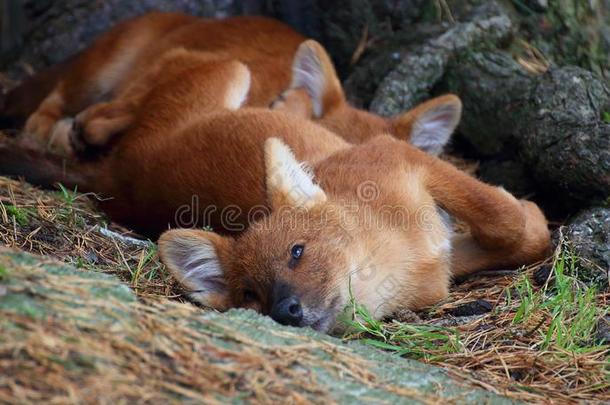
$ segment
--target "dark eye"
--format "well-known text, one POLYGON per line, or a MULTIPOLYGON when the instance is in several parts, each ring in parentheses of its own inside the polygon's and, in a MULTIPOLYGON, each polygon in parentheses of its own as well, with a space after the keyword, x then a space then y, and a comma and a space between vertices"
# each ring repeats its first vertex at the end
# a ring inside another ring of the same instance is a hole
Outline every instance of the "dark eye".
POLYGON ((297 245, 299 244, 295 245, 291 248, 291 258, 288 264, 288 266, 291 270, 295 269, 304 251, 304 246, 302 245, 297 245))
POLYGON ((296 260, 300 259, 302 255, 304 250, 304 246, 302 245, 294 245, 291 249, 291 255, 292 259, 296 260))
POLYGON ((250 303, 254 302, 258 300, 258 297, 256 293, 252 290, 245 290, 243 294, 244 294, 243 297, 245 303, 250 303))

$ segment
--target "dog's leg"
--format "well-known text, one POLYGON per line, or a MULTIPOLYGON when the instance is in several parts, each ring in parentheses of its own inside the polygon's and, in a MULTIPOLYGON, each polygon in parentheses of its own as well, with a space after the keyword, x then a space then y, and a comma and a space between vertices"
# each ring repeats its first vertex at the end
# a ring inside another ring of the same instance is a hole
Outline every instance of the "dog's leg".
POLYGON ((436 202, 453 216, 465 222, 470 227, 470 234, 455 235, 452 246, 452 271, 454 275, 463 275, 486 269, 524 265, 543 259, 550 251, 550 235, 546 219, 537 205, 531 202, 517 199, 501 187, 495 187, 484 183, 463 172, 446 162, 428 155, 406 144, 401 144, 406 156, 407 169, 424 170, 425 186, 436 202))

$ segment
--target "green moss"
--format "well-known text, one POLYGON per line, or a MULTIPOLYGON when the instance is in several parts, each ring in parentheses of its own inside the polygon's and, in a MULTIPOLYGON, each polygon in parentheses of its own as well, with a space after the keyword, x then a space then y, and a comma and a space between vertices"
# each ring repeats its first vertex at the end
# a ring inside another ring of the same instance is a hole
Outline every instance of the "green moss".
POLYGON ((92 370, 96 368, 96 365, 100 360, 94 356, 86 355, 79 353, 71 353, 67 356, 50 355, 46 358, 52 362, 58 364, 62 366, 68 371, 73 371, 84 372, 88 370, 86 369, 92 370))
POLYGON ((23 299, 23 296, 16 294, 10 294, 4 295, 0 301, 0 312, 4 311, 8 311, 39 320, 44 319, 48 313, 44 305, 38 302, 23 299))
POLYGON ((420 16, 420 21, 427 23, 434 23, 438 22, 440 17, 438 8, 436 2, 426 2, 421 8, 422 10, 420 16))
POLYGON ((29 225, 29 216, 33 214, 30 210, 12 205, 5 205, 5 208, 8 214, 13 217, 18 224, 23 227, 29 225))
POLYGON ((236 403, 236 386, 247 402, 275 402, 286 398, 285 393, 295 392, 305 402, 320 401, 343 403, 363 402, 363 398, 375 402, 401 403, 454 402, 456 397, 465 403, 509 404, 513 402, 487 392, 458 384, 442 369, 388 354, 354 342, 348 344, 306 328, 283 327, 253 311, 233 310, 222 314, 211 311, 203 313, 191 306, 160 299, 144 304, 136 301, 126 302, 122 292, 126 288, 116 278, 79 270, 58 263, 42 262, 33 256, 0 251, 0 258, 7 267, 18 269, 9 284, 9 293, 0 299, 0 340, 3 344, 3 362, 15 371, 5 377, 10 387, 23 388, 27 401, 60 402, 70 395, 77 402, 91 402, 91 398, 112 403, 129 402, 134 387, 151 394, 152 402, 206 402, 208 392, 222 403, 236 403), (259 375, 266 379, 268 368, 277 373, 273 378, 273 389, 261 392, 259 375), (39 371, 35 380, 30 379, 32 368, 39 371), (57 381, 71 388, 68 393, 57 381), (202 373, 203 377, 193 378, 193 373, 202 373))
POLYGON ((610 60, 608 53, 604 48, 602 33, 603 28, 610 17, 609 11, 605 9, 603 2, 594 2, 587 0, 557 0, 549 2, 548 10, 542 15, 538 14, 531 16, 531 21, 526 22, 527 28, 535 43, 542 51, 561 65, 573 64, 607 77, 610 60), (541 31, 540 26, 547 27, 541 31))

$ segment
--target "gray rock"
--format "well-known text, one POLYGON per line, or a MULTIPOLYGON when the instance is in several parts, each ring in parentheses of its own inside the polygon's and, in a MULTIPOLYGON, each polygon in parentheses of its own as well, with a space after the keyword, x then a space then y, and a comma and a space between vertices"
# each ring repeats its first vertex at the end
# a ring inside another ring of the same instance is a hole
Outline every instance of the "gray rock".
POLYGON ((524 162, 531 178, 547 191, 563 192, 566 197, 580 204, 587 203, 592 199, 604 199, 610 195, 610 125, 603 122, 604 111, 610 111, 610 91, 596 75, 577 67, 552 68, 546 73, 539 76, 532 76, 507 53, 495 51, 465 54, 451 62, 442 87, 459 95, 464 103, 464 112, 460 132, 481 156, 501 155, 506 159, 524 162))
POLYGON ((534 169, 534 175, 540 183, 550 182, 558 188, 567 190, 572 197, 579 200, 586 200, 592 198, 605 198, 610 196, 610 125, 602 121, 603 111, 610 111, 610 91, 600 79, 590 72, 577 67, 565 67, 552 70, 536 79, 532 95, 524 112, 527 118, 517 122, 516 130, 521 142, 522 154, 526 163, 534 169))
POLYGON ((398 48, 389 49, 379 52, 375 55, 369 55, 354 68, 352 72, 343 83, 344 90, 347 98, 352 105, 361 108, 368 108, 380 83, 387 75, 404 57, 405 51, 398 48))
POLYGON ((393 27, 399 29, 410 26, 414 21, 419 19, 424 9, 428 5, 426 0, 375 0, 371 2, 376 15, 382 20, 387 19, 391 21, 393 27))
POLYGON ((426 43, 432 39, 442 35, 447 29, 446 24, 432 24, 419 21, 417 24, 396 32, 383 42, 375 41, 374 45, 369 47, 362 58, 350 69, 350 73, 343 84, 344 90, 349 101, 356 106, 368 109, 378 87, 388 74, 408 55, 418 49, 422 43, 426 43))
POLYGON ((531 10, 533 10, 539 12, 543 12, 547 10, 549 5, 547 0, 525 0, 525 5, 531 10))
POLYGON ((587 280, 595 282, 608 289, 608 277, 610 270, 610 208, 604 208, 600 207, 583 211, 570 221, 569 225, 564 229, 564 236, 576 255, 580 258, 586 260, 581 260, 581 265, 586 269, 590 270, 590 274, 583 275, 587 280))
POLYGON ((508 38, 512 31, 512 24, 510 19, 499 4, 492 0, 476 8, 473 12, 469 21, 457 23, 440 36, 429 41, 406 55, 396 67, 382 82, 376 92, 371 104, 371 110, 382 115, 389 116, 394 115, 411 108, 430 96, 431 90, 444 74, 450 58, 458 52, 487 45, 499 43, 508 38))
POLYGON ((606 315, 599 320, 596 327, 596 340, 602 344, 606 344, 606 345, 610 344, 610 315, 606 315))
POLYGON ((28 27, 22 40, 13 39, 14 43, 23 45, 13 52, 0 54, 0 60, 8 65, 9 70, 17 71, 18 65, 25 63, 37 69, 63 61, 86 47, 96 37, 120 21, 140 15, 152 10, 167 11, 178 11, 204 17, 225 17, 238 14, 259 13, 263 11, 264 2, 259 0, 247 1, 223 0, 153 0, 131 1, 114 0, 92 1, 86 0, 40 1, 29 0, 22 3, 28 27))
POLYGON ((434 49, 428 46, 424 46, 414 53, 408 55, 382 82, 376 91, 370 106, 371 110, 381 115, 390 116, 396 115, 413 107, 430 96, 430 92, 435 83, 441 78, 450 55, 450 51, 434 49))
POLYGON ((492 184, 501 186, 515 195, 519 197, 523 197, 532 193, 535 189, 535 185, 529 174, 528 169, 524 163, 516 160, 492 160, 482 161, 477 172, 478 176, 483 180, 492 184))
MULTIPOLYGON (((444 0, 448 7, 447 7, 450 11, 452 16, 455 20, 460 21, 471 19, 471 16, 475 13, 477 8, 493 2, 489 0, 444 0)), ((445 8, 441 2, 433 1, 435 8, 436 13, 438 14, 440 5, 441 14, 445 19, 449 19, 445 8)), ((510 8, 510 3, 503 0, 499 0, 493 7, 497 7, 497 3, 501 3, 506 8, 507 4, 510 8)))
POLYGON ((443 80, 442 87, 459 95, 463 103, 463 112, 459 130, 480 156, 492 156, 512 149, 514 155, 517 149, 515 129, 517 121, 521 119, 523 106, 527 103, 533 85, 532 78, 522 66, 515 62, 510 54, 503 52, 480 52, 460 55, 454 59, 448 67, 447 74, 443 80))
POLYGON ((0 16, 2 16, 2 20, 0 22, 0 53, 4 53, 13 49, 21 44, 21 40, 25 29, 25 20, 23 8, 22 8, 20 3, 15 1, 2 1, 0 4, 0 16))
POLYGON ((316 0, 322 24, 320 38, 332 57, 340 77, 346 77, 352 68, 352 59, 363 38, 370 39, 374 38, 375 44, 369 48, 385 47, 384 42, 402 28, 407 27, 418 18, 427 2, 423 0, 392 0, 388 1, 368 0, 336 0, 331 2, 322 0, 316 0))

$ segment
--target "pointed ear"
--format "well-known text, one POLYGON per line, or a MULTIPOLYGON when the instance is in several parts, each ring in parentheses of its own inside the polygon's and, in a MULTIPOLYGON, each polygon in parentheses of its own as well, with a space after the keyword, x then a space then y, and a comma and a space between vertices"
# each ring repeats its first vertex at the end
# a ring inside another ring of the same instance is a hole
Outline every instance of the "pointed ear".
POLYGON ((287 112, 305 119, 311 119, 313 116, 313 107, 311 98, 308 93, 304 88, 298 88, 296 89, 289 89, 280 94, 269 106, 271 110, 287 112))
POLYGON ((221 257, 226 257, 233 242, 231 238, 223 237, 212 232, 208 232, 197 230, 178 229, 166 231, 162 234, 158 241, 161 260, 180 284, 188 290, 191 298, 208 307, 223 311, 230 307, 228 290, 223 270, 221 257))
POLYGON ((326 201, 326 194, 314 181, 312 172, 306 165, 297 161, 294 155, 288 146, 278 138, 268 138, 265 143, 265 156, 266 182, 268 198, 271 209, 274 210, 284 207, 292 207, 309 208, 315 205, 326 201))
POLYGON ((462 108, 462 104, 459 98, 454 95, 450 94, 435 98, 421 104, 403 115, 396 118, 394 124, 397 134, 400 138, 409 139, 409 142, 420 149, 434 155, 439 155, 443 150, 460 121, 462 108))
POLYGON ((329 110, 345 102, 345 97, 333 64, 329 56, 323 47, 317 42, 313 40, 307 40, 300 45, 297 51, 293 62, 292 71, 292 81, 289 89, 305 88, 311 98, 314 118, 319 118, 326 114, 329 110))

